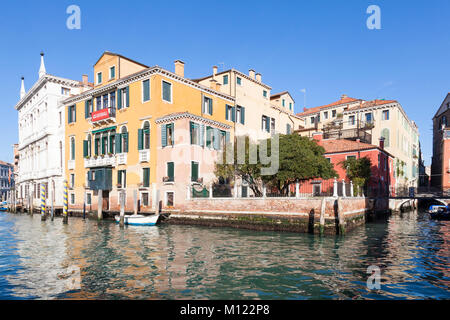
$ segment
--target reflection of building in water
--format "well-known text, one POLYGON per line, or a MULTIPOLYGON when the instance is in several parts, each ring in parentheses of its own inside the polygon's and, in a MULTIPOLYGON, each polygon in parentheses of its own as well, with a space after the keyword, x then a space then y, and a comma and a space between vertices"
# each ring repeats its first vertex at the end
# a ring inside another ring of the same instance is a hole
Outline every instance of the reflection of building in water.
POLYGON ((66 287, 67 281, 57 275, 66 273, 68 266, 64 264, 66 253, 66 235, 60 230, 64 227, 58 223, 52 224, 44 224, 40 222, 40 216, 36 215, 32 217, 24 217, 15 224, 14 229, 18 241, 16 241, 17 252, 20 262, 21 271, 17 274, 5 276, 6 280, 10 283, 15 296, 24 298, 33 297, 40 299, 49 299, 54 298, 58 295, 67 291, 66 287))

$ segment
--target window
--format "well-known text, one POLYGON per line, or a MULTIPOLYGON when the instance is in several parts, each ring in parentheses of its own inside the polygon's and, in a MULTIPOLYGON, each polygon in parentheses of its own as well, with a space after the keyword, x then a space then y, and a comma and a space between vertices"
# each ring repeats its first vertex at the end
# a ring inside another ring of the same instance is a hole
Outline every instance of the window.
POLYGON ((75 184, 75 176, 74 174, 70 174, 70 188, 73 189, 75 184))
POLYGON ((144 124, 142 129, 138 129, 138 150, 148 150, 150 147, 150 126, 148 121, 147 120, 144 124))
POLYGON ((212 115, 213 113, 213 100, 211 98, 204 96, 203 99, 203 113, 206 114, 212 115))
POLYGON ((110 103, 109 104, 112 109, 115 109, 116 105, 116 92, 114 91, 109 94, 110 99, 110 103))
POLYGON ((315 117, 311 117, 310 120, 312 125, 313 124, 315 123, 315 117))
POLYGON ((290 124, 286 124, 286 133, 287 135, 291 134, 291 125, 290 124))
POLYGON ((163 101, 170 102, 171 104, 172 100, 172 84, 168 82, 164 81, 162 81, 162 97, 163 101))
POLYGON ((106 134, 105 133, 102 137, 102 147, 101 154, 104 155, 107 153, 108 147, 108 135, 106 134))
POLYGON ((241 85, 242 83, 242 81, 240 77, 237 77, 236 80, 237 85, 241 85))
POLYGON ((70 90, 69 88, 61 87, 61 94, 66 96, 69 95, 70 95, 70 90))
POLYGON ((238 122, 242 124, 245 124, 245 107, 239 106, 237 106, 236 109, 236 122, 238 122))
POLYGON ((348 156, 347 155, 346 160, 352 159, 356 159, 356 156, 348 156))
POLYGON ((332 116, 333 118, 336 117, 337 110, 336 112, 336 110, 332 110, 332 116))
POLYGON ((73 193, 71 193, 71 198, 70 196, 71 202, 71 204, 74 205, 75 203, 75 194, 73 193))
POLYGON ((106 95, 103 95, 103 108, 101 109, 105 109, 108 108, 108 94, 104 94, 106 95))
POLYGON ((113 67, 110 67, 110 80, 115 78, 115 66, 111 66, 113 67))
POLYGON ((174 162, 168 162, 167 165, 167 175, 168 179, 167 182, 173 182, 174 180, 174 162))
POLYGON ((389 129, 385 128, 386 129, 383 129, 381 133, 381 137, 384 138, 384 145, 385 147, 389 147, 390 145, 390 134, 389 129))
POLYGON ((127 153, 128 151, 128 134, 127 129, 126 127, 122 127, 120 137, 121 143, 121 147, 120 152, 123 153, 127 153))
POLYGON ((326 159, 330 164, 331 162, 331 158, 326 158, 326 159))
POLYGON ((59 124, 61 127, 62 123, 62 113, 60 110, 59 115, 59 124))
POLYGON ((148 79, 142 82, 142 97, 143 102, 145 102, 150 100, 150 80, 148 79))
POLYGON ((127 87, 119 89, 117 92, 118 92, 118 100, 117 98, 118 104, 118 108, 120 111, 120 109, 129 107, 129 96, 130 96, 129 92, 129 88, 127 85, 127 87))
POLYGON ((292 112, 292 103, 290 101, 289 106, 289 108, 292 112))
POLYGON ((69 124, 72 123, 76 122, 76 107, 74 104, 73 106, 69 106, 68 109, 68 122, 69 124))
POLYGON ((92 197, 91 193, 87 193, 86 196, 86 203, 87 205, 91 205, 92 203, 92 197))
POLYGON ((328 119, 328 112, 326 112, 328 111, 324 112, 324 118, 325 120, 328 119))
POLYGON ((229 120, 235 122, 235 108, 233 106, 227 105, 225 106, 226 110, 226 120, 229 120))
POLYGON ((226 85, 228 84, 228 75, 224 75, 223 78, 223 84, 226 85))
POLYGON ((285 99, 282 99, 282 106, 285 107, 285 99))
POLYGON ((263 95, 266 99, 267 97, 267 91, 265 90, 263 90, 263 95))
POLYGON ((268 117, 264 115, 262 117, 262 130, 268 132, 270 132, 270 127, 271 123, 270 122, 270 117, 268 117))
POLYGON ((197 162, 192 161, 191 164, 191 181, 196 183, 199 177, 199 163, 197 162))
POLYGON ((97 111, 102 109, 102 100, 101 96, 100 96, 96 98, 96 107, 97 109, 96 108, 97 111))
POLYGON ((97 84, 101 84, 102 82, 102 73, 100 72, 98 73, 97 74, 97 84))
POLYGON ((142 193, 141 194, 142 206, 148 206, 149 204, 149 194, 146 192, 142 193))
POLYGON ((192 122, 190 122, 190 138, 191 144, 196 145, 200 145, 200 128, 199 124, 192 122))
POLYGON ((389 120, 389 110, 386 110, 382 112, 382 120, 389 120))
POLYGON ((149 187, 150 179, 150 168, 143 168, 143 187, 149 187))
POLYGON ((367 123, 371 123, 372 121, 372 113, 366 113, 365 115, 365 119, 367 123))
POLYGON ((350 125, 354 125, 355 123, 355 116, 349 116, 348 124, 350 125))
POLYGON ((275 133, 275 119, 273 118, 271 118, 271 129, 272 133, 275 133))
POLYGON ((118 183, 118 188, 126 188, 126 170, 118 170, 118 180, 117 185, 118 183))
POLYGON ((71 142, 70 157, 71 160, 75 160, 75 138, 73 137, 71 137, 70 142, 71 142))
POLYGON ((93 101, 91 100, 86 100, 85 103, 85 117, 86 119, 90 117, 91 117, 91 115, 93 111, 93 101))
POLYGON ((169 207, 173 207, 174 203, 174 193, 172 192, 167 192, 166 195, 166 206, 169 207))
POLYGON ((162 125, 161 130, 162 143, 162 147, 171 146, 175 145, 174 144, 174 124, 172 123, 170 124, 162 125))

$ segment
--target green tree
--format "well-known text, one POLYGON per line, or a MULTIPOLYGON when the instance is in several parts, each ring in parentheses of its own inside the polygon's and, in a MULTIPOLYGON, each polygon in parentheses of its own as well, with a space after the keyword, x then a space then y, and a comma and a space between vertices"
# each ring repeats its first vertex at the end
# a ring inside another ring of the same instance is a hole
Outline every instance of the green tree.
POLYGON ((342 167, 346 170, 347 177, 353 182, 354 186, 358 188, 362 188, 367 185, 371 177, 371 168, 372 164, 370 159, 366 157, 358 159, 350 158, 340 163, 342 167))

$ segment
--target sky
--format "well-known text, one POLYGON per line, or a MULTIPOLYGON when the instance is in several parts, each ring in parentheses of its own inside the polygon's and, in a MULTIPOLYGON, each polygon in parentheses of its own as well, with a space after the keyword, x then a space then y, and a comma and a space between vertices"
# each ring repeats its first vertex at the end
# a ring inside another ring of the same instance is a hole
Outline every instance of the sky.
POLYGON ((450 18, 450 0, 384 1, 377 0, 313 1, 233 1, 136 1, 84 1, 78 0, 38 1, 25 0, 21 1, 4 1, 0 13, 0 37, 2 45, 0 51, 1 107, 0 126, 3 132, 0 142, 0 160, 13 162, 13 144, 18 142, 17 112, 14 108, 19 99, 21 75, 25 77, 25 86, 27 90, 37 81, 41 51, 45 52, 46 69, 49 74, 77 80, 87 73, 93 81, 93 65, 105 50, 118 53, 150 66, 158 65, 173 72, 175 59, 185 61, 185 77, 198 78, 212 73, 212 66, 217 65, 220 69, 234 68, 246 73, 251 68, 262 74, 262 81, 272 87, 272 93, 288 90, 295 100, 295 112, 303 111, 305 97, 301 89, 306 89, 306 107, 313 107, 328 104, 339 99, 342 94, 361 99, 394 99, 400 102, 410 119, 416 121, 419 128, 422 149, 426 165, 431 164, 432 148, 432 118, 450 89, 450 18), (70 15, 65 12, 70 5, 77 5, 81 10, 81 30, 69 30, 65 23, 70 15), (366 12, 369 5, 378 5, 381 11, 381 30, 369 30, 365 22, 371 15, 366 12))

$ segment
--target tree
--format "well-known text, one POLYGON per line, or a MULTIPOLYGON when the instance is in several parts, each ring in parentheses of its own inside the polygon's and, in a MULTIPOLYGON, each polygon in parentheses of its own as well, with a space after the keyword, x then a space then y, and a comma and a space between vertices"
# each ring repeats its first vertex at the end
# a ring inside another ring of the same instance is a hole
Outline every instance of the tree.
POLYGON ((365 157, 358 159, 354 158, 350 158, 340 163, 342 167, 346 170, 347 176, 353 183, 356 187, 361 188, 367 185, 371 177, 371 168, 372 164, 370 158, 365 157))
MULTIPOLYGON (((257 197, 262 195, 260 188, 263 182, 278 189, 282 194, 288 194, 290 184, 298 180, 302 181, 316 178, 329 179, 337 176, 332 164, 324 157, 325 150, 315 142, 306 137, 302 137, 297 134, 292 134, 288 135, 280 135, 279 140, 279 147, 278 154, 274 156, 279 160, 278 171, 272 175, 261 175, 261 168, 266 167, 260 163, 259 151, 257 164, 249 164, 249 146, 252 142, 246 136, 245 164, 237 164, 236 158, 233 165, 216 164, 216 168, 215 175, 220 176, 232 177, 241 176, 247 183, 257 197)), ((258 152, 267 142, 268 157, 272 155, 271 152, 278 152, 274 150, 271 151, 272 139, 268 139, 263 142, 256 145, 258 152)), ((235 145, 235 155, 236 153, 236 143, 235 145)))

